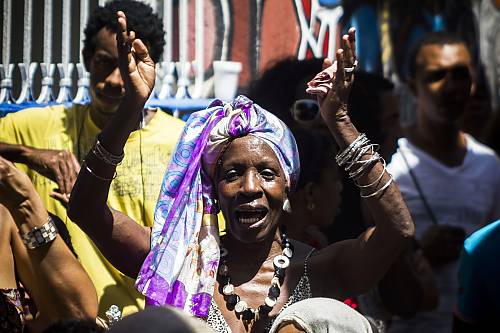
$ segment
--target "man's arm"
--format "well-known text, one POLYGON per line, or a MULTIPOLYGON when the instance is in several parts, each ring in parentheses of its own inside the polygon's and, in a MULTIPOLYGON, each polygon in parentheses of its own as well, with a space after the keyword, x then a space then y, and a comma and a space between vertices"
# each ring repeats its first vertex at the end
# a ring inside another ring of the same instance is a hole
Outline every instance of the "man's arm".
POLYGON ((18 144, 10 144, 0 142, 0 155, 11 162, 24 164, 40 174, 56 182, 62 194, 69 194, 76 179, 80 166, 75 156, 68 151, 61 150, 41 149, 18 144))

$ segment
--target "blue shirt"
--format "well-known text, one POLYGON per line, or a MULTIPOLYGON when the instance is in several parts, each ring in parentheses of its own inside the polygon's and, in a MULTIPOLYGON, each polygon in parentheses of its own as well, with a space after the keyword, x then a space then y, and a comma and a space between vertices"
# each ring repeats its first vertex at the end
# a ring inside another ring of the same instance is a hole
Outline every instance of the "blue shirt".
POLYGON ((482 228, 471 235, 465 242, 461 257, 458 276, 459 280, 459 286, 457 304, 460 316, 469 321, 477 322, 492 319, 493 316, 500 314, 500 266, 499 262, 500 250, 500 219, 482 228))

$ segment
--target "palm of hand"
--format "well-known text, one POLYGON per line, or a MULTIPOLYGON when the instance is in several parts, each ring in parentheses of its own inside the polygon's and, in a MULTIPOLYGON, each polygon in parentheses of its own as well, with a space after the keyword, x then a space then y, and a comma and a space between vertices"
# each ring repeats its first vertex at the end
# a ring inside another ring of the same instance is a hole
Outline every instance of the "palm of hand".
POLYGON ((341 49, 337 50, 335 63, 328 59, 325 59, 323 66, 325 68, 332 66, 333 72, 331 89, 328 91, 327 95, 319 99, 319 103, 322 117, 326 120, 332 117, 341 117, 347 114, 347 105, 350 92, 353 82, 353 72, 356 65, 355 46, 355 31, 352 27, 347 34, 349 35, 344 35, 342 41, 343 45, 341 49), (335 113, 331 111, 335 109, 335 113))
POLYGON ((120 31, 117 34, 117 46, 120 71, 125 82, 127 98, 135 100, 140 103, 145 103, 149 97, 153 90, 156 75, 154 62, 150 57, 148 49, 140 39, 135 39, 135 31, 127 31, 127 22, 125 14, 120 11, 117 14, 120 31))
POLYGON ((128 69, 127 90, 128 91, 135 94, 142 100, 147 100, 153 90, 155 82, 156 73, 155 68, 155 64, 149 56, 145 59, 138 55, 136 53, 134 49, 132 49, 128 69))

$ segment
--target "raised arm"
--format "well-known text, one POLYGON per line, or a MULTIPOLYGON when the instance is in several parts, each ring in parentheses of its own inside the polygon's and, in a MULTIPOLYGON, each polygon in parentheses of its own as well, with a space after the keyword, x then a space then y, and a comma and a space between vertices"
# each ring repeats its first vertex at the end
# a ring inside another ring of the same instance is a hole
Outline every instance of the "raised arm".
MULTIPOLYGON (((355 46, 355 30, 351 28, 348 35, 343 36, 343 47, 337 51, 337 69, 331 81, 331 87, 325 95, 319 97, 321 114, 336 142, 339 147, 340 156, 337 160, 348 172, 360 188, 360 194, 374 218, 375 226, 355 240, 348 240, 334 244, 321 251, 310 260, 315 276, 329 276, 334 279, 323 286, 323 293, 337 296, 339 288, 344 294, 351 295, 365 292, 374 286, 382 277, 390 266, 406 248, 414 233, 414 226, 410 215, 399 189, 385 169, 384 165, 374 152, 362 138, 349 117, 347 101, 354 77, 354 71, 356 60, 354 52, 355 46)), ((325 60, 325 67, 332 66, 331 61, 325 60)), ((329 68, 334 71, 335 65, 329 68)))
POLYGON ((126 16, 120 11, 116 14, 121 32, 117 33, 118 62, 121 75, 125 83, 125 95, 115 115, 107 124, 98 137, 98 141, 86 156, 72 193, 68 209, 68 215, 83 231, 87 233, 107 259, 121 271, 131 277, 135 278, 149 250, 150 229, 142 227, 130 218, 119 212, 111 210, 107 205, 107 199, 110 185, 115 173, 116 167, 123 157, 123 149, 127 139, 132 131, 137 128, 139 117, 154 86, 155 74, 155 65, 149 55, 148 50, 141 40, 135 38, 135 33, 131 31, 127 32, 126 16))
POLYGON ((0 157, 0 204, 4 205, 8 211, 0 209, 0 223, 10 224, 11 236, 11 244, 17 273, 22 283, 26 287, 34 301, 39 312, 34 320, 29 324, 30 330, 38 331, 57 320, 77 317, 82 318, 86 317, 95 318, 97 314, 97 296, 94 286, 78 261, 61 238, 53 233, 54 240, 30 249, 23 243, 20 235, 25 235, 37 228, 47 225, 49 218, 42 202, 27 176, 19 170, 15 168, 13 164, 0 157))

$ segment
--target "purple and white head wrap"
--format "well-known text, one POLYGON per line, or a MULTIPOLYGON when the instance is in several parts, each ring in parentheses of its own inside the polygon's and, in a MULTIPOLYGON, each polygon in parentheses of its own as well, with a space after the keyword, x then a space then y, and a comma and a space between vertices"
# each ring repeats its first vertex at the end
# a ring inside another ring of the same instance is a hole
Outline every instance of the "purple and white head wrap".
POLYGON ((256 136, 268 144, 274 151, 286 175, 287 185, 291 190, 295 187, 299 174, 299 161, 297 148, 293 136, 284 123, 272 114, 263 109, 244 96, 239 96, 232 102, 227 104, 217 99, 205 110, 193 113, 188 120, 175 150, 172 155, 172 160, 165 175, 156 207, 151 239, 151 250, 144 262, 136 281, 136 288, 144 294, 148 305, 172 305, 183 309, 194 316, 207 317, 214 289, 219 261, 218 229, 202 227, 202 219, 204 215, 217 213, 212 178, 217 162, 220 158, 221 153, 233 139, 248 135, 256 136))

